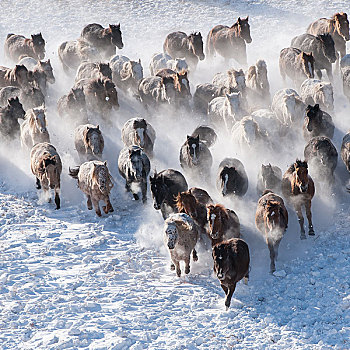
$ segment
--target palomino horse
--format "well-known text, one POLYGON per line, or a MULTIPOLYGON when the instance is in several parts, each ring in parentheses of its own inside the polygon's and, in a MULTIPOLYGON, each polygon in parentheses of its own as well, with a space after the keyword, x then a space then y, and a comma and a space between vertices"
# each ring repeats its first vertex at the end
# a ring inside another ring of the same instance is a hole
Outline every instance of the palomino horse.
POLYGON ((245 65, 247 64, 246 47, 246 43, 251 43, 252 41, 250 34, 250 26, 248 22, 248 16, 244 19, 238 18, 237 22, 230 27, 222 25, 218 25, 211 29, 208 35, 207 39, 207 43, 206 52, 208 57, 214 56, 215 51, 227 60, 231 58, 235 59, 239 63, 245 65))
POLYGON ((271 273, 275 271, 275 261, 277 258, 279 245, 288 225, 288 213, 285 207, 283 199, 269 190, 266 190, 260 198, 258 202, 255 219, 256 226, 258 229, 264 236, 270 252, 270 271, 271 273))
POLYGON ((315 188, 313 180, 308 174, 308 165, 306 161, 302 161, 297 159, 295 163, 290 166, 283 176, 282 183, 282 192, 284 197, 293 204, 298 217, 301 231, 301 239, 306 239, 304 225, 304 218, 302 212, 302 207, 304 205, 309 225, 309 235, 315 235, 315 234, 312 222, 311 206, 311 202, 315 192, 315 188))

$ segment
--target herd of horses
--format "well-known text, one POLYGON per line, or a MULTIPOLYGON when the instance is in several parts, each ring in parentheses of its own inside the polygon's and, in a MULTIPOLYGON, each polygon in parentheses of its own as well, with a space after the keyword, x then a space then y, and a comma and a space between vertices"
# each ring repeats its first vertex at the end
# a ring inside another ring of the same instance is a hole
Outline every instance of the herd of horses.
MULTIPOLYGON (((198 261, 197 244, 212 251, 215 272, 226 295, 225 305, 229 308, 232 295, 238 281, 249 276, 249 247, 241 238, 241 227, 239 218, 235 212, 219 203, 215 203, 206 190, 196 187, 189 188, 184 174, 206 185, 213 162, 211 147, 217 142, 219 130, 233 141, 241 152, 267 151, 280 146, 273 143, 275 139, 292 138, 302 133, 307 144, 304 151, 305 161, 297 159, 283 174, 279 166, 262 164, 257 183, 258 200, 255 220, 257 228, 265 238, 270 254, 270 271, 274 273, 279 244, 288 226, 288 214, 284 199, 294 207, 300 226, 300 239, 306 238, 302 211, 305 207, 309 235, 315 235, 310 207, 315 193, 315 184, 308 171, 310 166, 318 169, 322 179, 332 184, 338 153, 331 140, 334 134, 333 111, 333 81, 332 64, 340 65, 345 95, 350 99, 350 56, 346 54, 346 43, 349 39, 349 22, 345 13, 337 13, 330 19, 322 18, 310 24, 306 33, 292 39, 291 46, 280 50, 279 66, 282 78, 290 77, 296 89, 281 89, 271 98, 266 61, 259 60, 245 71, 232 69, 214 75, 212 83, 198 84, 192 98, 189 79, 202 59, 213 59, 217 53, 227 61, 233 59, 241 66, 247 66, 246 45, 252 42, 248 17, 240 18, 231 26, 217 25, 208 33, 205 51, 201 33, 172 32, 164 39, 163 52, 152 55, 149 70, 152 75, 145 77, 141 61, 116 54, 116 48, 120 49, 124 46, 120 24, 105 27, 95 23, 85 26, 77 40, 63 42, 58 49, 59 59, 66 75, 75 75, 75 82, 69 92, 58 100, 57 109, 62 121, 76 125, 74 141, 81 163, 79 167, 69 169, 69 175, 78 180, 78 186, 87 198, 87 209, 94 209, 98 216, 102 215, 99 202, 104 201, 103 211, 106 215, 114 210, 109 197, 114 182, 106 162, 101 161, 104 149, 104 138, 98 122, 112 127, 112 116, 119 108, 118 92, 134 98, 134 103, 143 104, 145 113, 149 118, 136 117, 127 121, 121 130, 124 147, 119 153, 118 170, 125 182, 125 189, 132 193, 134 200, 147 201, 147 186, 149 182, 155 210, 160 210, 164 219, 164 238, 172 260, 171 268, 181 275, 180 261, 185 261, 185 274, 190 273, 190 260, 198 261), (188 135, 179 152, 180 165, 184 173, 170 168, 150 174, 152 162, 155 156, 154 147, 156 131, 149 121, 153 112, 179 109, 201 116, 210 125, 202 124, 188 135), (322 70, 326 70, 329 82, 314 79, 314 73, 322 79, 322 70)), ((60 179, 62 171, 62 162, 47 129, 45 102, 48 85, 56 83, 50 60, 45 61, 45 41, 40 32, 28 39, 21 35, 7 34, 4 52, 8 60, 15 63, 14 68, 0 67, 0 132, 3 139, 20 139, 23 148, 30 151, 31 168, 38 189, 42 188, 48 198, 50 189, 54 189, 56 209, 60 209, 60 179)), ((238 158, 225 158, 219 165, 216 181, 217 189, 221 196, 243 197, 248 189, 248 176, 243 163, 238 158)), ((343 138, 341 157, 350 172, 350 133, 343 138)))

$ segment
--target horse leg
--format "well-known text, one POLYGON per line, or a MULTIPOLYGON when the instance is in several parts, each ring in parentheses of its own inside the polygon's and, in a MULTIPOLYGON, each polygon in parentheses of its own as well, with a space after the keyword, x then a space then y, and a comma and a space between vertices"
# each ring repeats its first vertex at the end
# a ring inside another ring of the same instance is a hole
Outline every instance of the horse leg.
POLYGON ((247 285, 248 285, 249 277, 249 269, 248 271, 244 277, 244 284, 247 285))
POLYGON ((272 273, 276 271, 275 264, 275 249, 274 244, 270 241, 272 240, 268 240, 268 246, 270 254, 270 273, 272 273))
POLYGON ((234 285, 229 286, 227 295, 226 296, 225 302, 226 310, 228 310, 228 307, 229 309, 231 303, 231 299, 236 287, 236 283, 232 284, 234 285))
POLYGON ((176 273, 179 278, 181 276, 181 272, 180 265, 179 261, 174 261, 175 266, 176 270, 176 273))
POLYGON ((326 72, 329 80, 331 82, 333 82, 333 78, 332 65, 330 65, 330 66, 326 68, 326 72))
POLYGON ((36 187, 37 189, 41 189, 41 184, 39 178, 36 178, 36 187))
POLYGON ((308 218, 309 230, 309 234, 310 236, 315 235, 315 234, 312 222, 311 205, 311 200, 309 200, 305 205, 307 220, 308 218))
POLYGON ((125 188, 127 192, 130 192, 131 190, 130 185, 126 179, 126 181, 125 188))
POLYGON ((185 259, 185 274, 188 274, 190 271, 190 256, 187 256, 189 257, 185 259))
POLYGON ((102 207, 102 208, 107 215, 109 212, 113 212, 114 210, 112 206, 108 196, 107 195, 104 199, 106 205, 102 207))
POLYGON ((60 198, 59 194, 60 190, 60 187, 56 186, 55 189, 55 198, 56 210, 60 209, 60 198))
POLYGON ((175 270, 175 266, 173 262, 171 262, 170 267, 171 270, 175 270))
POLYGON ((319 80, 323 79, 322 78, 322 73, 320 69, 315 69, 315 72, 319 80))
POLYGON ((101 211, 99 205, 99 200, 97 200, 94 198, 92 198, 92 203, 96 213, 100 218, 102 214, 101 215, 101 211))
POLYGON ((226 296, 228 292, 228 289, 225 285, 221 284, 221 286, 225 293, 226 296))
POLYGON ((91 196, 89 195, 87 195, 87 206, 88 210, 92 210, 93 208, 91 200, 91 196))
POLYGON ((198 261, 198 257, 197 253, 195 249, 193 249, 192 253, 193 261, 198 261))
POLYGON ((306 239, 304 227, 304 220, 302 212, 301 205, 297 205, 299 206, 295 206, 295 208, 299 223, 301 232, 300 237, 302 239, 306 239))
POLYGON ((145 204, 147 201, 147 179, 145 182, 144 180, 141 184, 142 200, 143 203, 145 204))

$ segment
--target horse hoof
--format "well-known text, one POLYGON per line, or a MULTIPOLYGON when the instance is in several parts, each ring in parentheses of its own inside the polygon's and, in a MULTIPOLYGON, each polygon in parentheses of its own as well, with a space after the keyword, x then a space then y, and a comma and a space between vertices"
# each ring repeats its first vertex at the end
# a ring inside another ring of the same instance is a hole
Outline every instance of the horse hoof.
POLYGON ((139 196, 136 194, 133 195, 133 196, 135 200, 139 200, 139 196))
POLYGON ((181 277, 181 271, 178 271, 176 272, 178 277, 181 277))
POLYGON ((171 270, 175 270, 175 265, 173 264, 171 264, 170 267, 171 270))
POLYGON ((305 240, 306 238, 305 232, 304 234, 301 234, 300 238, 301 240, 305 240))
POLYGON ((185 270, 185 274, 188 274, 190 272, 190 268, 186 269, 185 270))
POLYGON ((93 209, 92 205, 90 208, 88 205, 88 210, 92 210, 93 209))
POLYGON ((108 212, 114 212, 113 206, 112 208, 111 206, 108 212))
POLYGON ((102 216, 101 212, 96 212, 97 216, 101 217, 102 216))
POLYGON ((315 233, 313 229, 310 229, 309 232, 310 237, 311 236, 315 236, 315 233))

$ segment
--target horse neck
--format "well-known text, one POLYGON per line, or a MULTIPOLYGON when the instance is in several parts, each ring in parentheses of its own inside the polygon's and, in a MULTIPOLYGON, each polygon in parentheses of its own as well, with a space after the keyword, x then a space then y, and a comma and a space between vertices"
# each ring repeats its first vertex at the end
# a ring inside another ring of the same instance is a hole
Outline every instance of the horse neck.
POLYGON ((190 38, 187 38, 187 51, 186 56, 187 56, 189 57, 185 57, 189 59, 193 58, 197 58, 196 54, 195 56, 195 51, 193 43, 188 39, 190 38))
POLYGON ((234 25, 230 28, 229 29, 229 35, 231 39, 234 38, 236 38, 241 37, 239 32, 238 25, 234 25))

